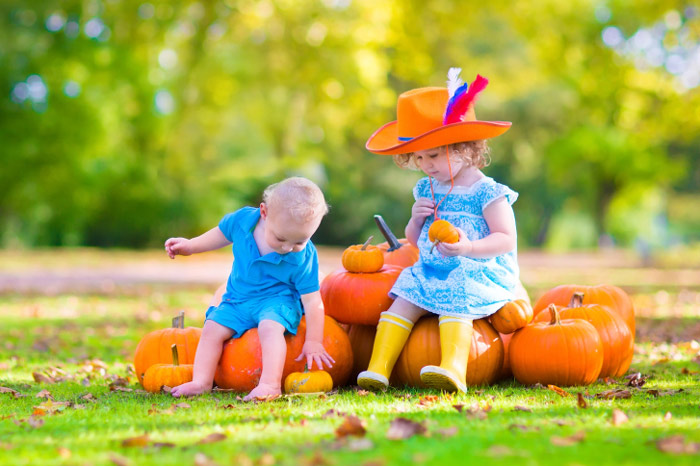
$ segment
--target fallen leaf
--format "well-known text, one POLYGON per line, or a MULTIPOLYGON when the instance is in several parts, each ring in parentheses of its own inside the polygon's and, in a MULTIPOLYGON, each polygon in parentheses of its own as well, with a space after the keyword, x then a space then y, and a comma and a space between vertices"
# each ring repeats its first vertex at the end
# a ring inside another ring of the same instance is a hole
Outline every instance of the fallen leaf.
POLYGON ((549 384, 548 386, 547 384, 547 388, 552 391, 563 397, 566 397, 573 396, 568 392, 555 385, 553 385, 549 384))
POLYGON ((643 376, 641 373, 637 372, 637 373, 631 374, 625 377, 625 379, 629 379, 628 380, 627 386, 635 387, 637 388, 641 387, 646 383, 647 377, 648 376, 643 376))
POLYGON ((666 412, 663 419, 666 422, 670 421, 672 419, 672 415, 671 412, 666 412))
POLYGON ((405 418, 396 418, 391 423, 387 432, 387 438, 391 440, 400 440, 409 438, 415 435, 423 435, 426 431, 425 425, 405 418))
POLYGON ((619 389, 614 389, 598 393, 595 398, 608 399, 618 399, 616 398, 622 399, 631 398, 631 393, 629 390, 619 389))
POLYGON ((509 427, 510 430, 519 430, 523 432, 535 431, 539 431, 540 429, 539 427, 535 426, 527 426, 520 424, 511 424, 509 427))
POLYGON ((438 396, 434 395, 425 395, 427 396, 420 397, 418 403, 418 405, 427 406, 429 406, 435 403, 439 400, 438 396))
POLYGON ((61 401, 57 402, 49 399, 37 406, 33 406, 33 415, 41 416, 46 415, 54 414, 65 409, 71 402, 65 401, 61 401))
POLYGON ((223 433, 211 433, 197 442, 197 444, 206 444, 219 442, 225 440, 227 437, 227 435, 223 433))
POLYGON ((18 393, 19 395, 19 392, 13 389, 5 387, 0 386, 0 393, 9 393, 15 396, 15 398, 18 393))
POLYGON ((45 389, 43 390, 42 390, 35 395, 36 398, 44 398, 53 399, 53 397, 51 393, 47 390, 45 389))
POLYGON ((110 385, 109 388, 110 391, 130 392, 132 392, 135 390, 131 388, 114 385, 110 385))
POLYGON ((666 390, 650 389, 646 392, 656 397, 673 395, 684 391, 684 389, 679 389, 675 390, 673 389, 666 390))
POLYGON ((586 409, 588 408, 588 404, 583 395, 580 391, 577 394, 577 404, 580 409, 586 409))
POLYGON ((567 437, 563 437, 553 436, 549 439, 551 443, 556 446, 570 446, 582 442, 585 438, 585 431, 580 431, 567 437))
POLYGON ((175 409, 190 409, 191 407, 192 406, 185 402, 181 402, 181 403, 174 404, 171 406, 175 409))
POLYGON ((150 442, 150 438, 149 434, 145 434, 137 437, 132 437, 122 440, 121 446, 126 447, 143 447, 147 446, 150 442))
POLYGON ((365 437, 360 438, 350 438, 347 443, 347 449, 354 452, 361 451, 369 450, 374 448, 374 443, 369 439, 365 437))
POLYGON ((340 416, 344 416, 344 413, 341 412, 331 408, 327 411, 321 416, 322 419, 326 419, 332 417, 340 416))
POLYGON ((79 398, 81 399, 92 402, 96 402, 97 400, 97 399, 92 393, 88 393, 84 395, 79 398))
POLYGON ((657 449, 665 453, 674 454, 697 454, 700 450, 700 443, 692 442, 686 442, 684 436, 680 435, 672 435, 674 436, 667 437, 657 440, 656 445, 657 449))
POLYGON ((368 396, 371 392, 367 390, 362 389, 358 389, 356 392, 357 395, 360 396, 368 396))
POLYGON ((458 404, 451 406, 458 411, 460 413, 462 413, 464 406, 463 404, 458 404))
POLYGON ((629 421, 629 419, 627 415, 622 411, 618 409, 614 409, 612 413, 612 424, 615 426, 619 426, 629 421))
POLYGON ((38 418, 34 416, 30 416, 27 420, 27 424, 34 428, 38 428, 44 425, 45 422, 44 419, 38 418))
POLYGON ((336 430, 335 433, 337 438, 343 438, 347 436, 355 436, 362 437, 366 434, 366 430, 364 426, 364 421, 360 420, 357 416, 351 415, 346 415, 343 422, 336 430))
POLYGON ((530 408, 518 405, 517 405, 512 409, 515 411, 532 412, 532 411, 530 408))
POLYGON ((37 372, 33 372, 32 375, 35 381, 35 382, 40 383, 52 384, 56 381, 55 380, 48 376, 44 374, 37 372))

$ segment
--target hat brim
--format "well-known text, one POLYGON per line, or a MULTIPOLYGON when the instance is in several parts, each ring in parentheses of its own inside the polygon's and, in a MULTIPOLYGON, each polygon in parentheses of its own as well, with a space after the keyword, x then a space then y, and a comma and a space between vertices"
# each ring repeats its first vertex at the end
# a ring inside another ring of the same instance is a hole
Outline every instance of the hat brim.
POLYGON ((366 144, 366 149, 371 152, 384 155, 395 155, 433 148, 455 143, 492 138, 503 134, 511 127, 512 123, 504 121, 481 121, 477 120, 453 123, 449 125, 441 126, 407 141, 399 141, 397 121, 390 122, 377 130, 368 140, 366 144))

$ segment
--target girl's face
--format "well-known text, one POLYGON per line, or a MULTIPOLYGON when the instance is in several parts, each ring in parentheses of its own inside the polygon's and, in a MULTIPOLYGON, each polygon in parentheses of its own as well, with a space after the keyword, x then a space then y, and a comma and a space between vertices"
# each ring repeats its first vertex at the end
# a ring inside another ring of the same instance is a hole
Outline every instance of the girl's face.
POLYGON ((444 146, 443 147, 428 149, 414 152, 415 161, 418 167, 426 174, 434 178, 440 182, 446 182, 450 181, 450 164, 453 178, 466 166, 465 161, 459 158, 453 158, 448 162, 447 152, 444 146))
POLYGON ((299 252, 303 250, 311 237, 315 232, 320 224, 320 218, 309 221, 302 221, 298 219, 294 219, 291 215, 287 214, 281 206, 276 206, 272 208, 263 203, 261 206, 261 215, 265 220, 265 229, 264 238, 266 243, 271 249, 280 254, 286 254, 290 252, 299 252))

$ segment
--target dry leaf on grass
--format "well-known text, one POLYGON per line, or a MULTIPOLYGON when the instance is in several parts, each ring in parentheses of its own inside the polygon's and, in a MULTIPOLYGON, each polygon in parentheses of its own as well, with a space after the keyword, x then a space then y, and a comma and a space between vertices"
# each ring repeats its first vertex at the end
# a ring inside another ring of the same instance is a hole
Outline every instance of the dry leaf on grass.
POLYGON ((627 386, 638 388, 643 386, 646 382, 648 376, 643 375, 638 372, 637 373, 631 374, 625 377, 628 381, 627 386))
POLYGON ((425 406, 429 406, 435 403, 439 400, 438 396, 434 395, 427 395, 419 398, 418 405, 425 406))
POLYGON ((666 422, 670 421, 672 419, 672 415, 671 412, 666 412, 663 419, 666 422))
POLYGON ((19 392, 13 389, 5 387, 0 387, 0 393, 7 393, 11 394, 14 398, 18 398, 22 396, 19 392))
POLYGON ((42 390, 35 395, 36 398, 46 398, 54 400, 52 395, 48 390, 44 389, 45 390, 42 390))
POLYGON ((570 393, 555 385, 553 385, 549 384, 548 386, 547 384, 547 388, 552 391, 563 397, 567 397, 572 396, 570 393))
POLYGON ((32 375, 36 383, 41 383, 51 384, 55 383, 55 380, 47 375, 37 372, 33 372, 32 375))
POLYGON ((145 434, 137 437, 132 437, 122 440, 121 445, 123 447, 143 447, 147 446, 150 442, 150 438, 149 434, 145 434))
POLYGON ((63 410, 71 403, 67 401, 61 401, 57 402, 49 399, 37 406, 33 406, 33 415, 40 416, 54 414, 63 410))
POLYGON ((629 419, 627 415, 622 411, 618 409, 614 409, 612 413, 612 424, 615 426, 619 426, 629 421, 629 419))
POLYGON ((700 450, 700 443, 694 442, 686 442, 685 437, 681 435, 675 435, 657 440, 656 445, 657 449, 665 453, 674 454, 697 454, 700 450))
POLYGON ((614 389, 598 393, 595 398, 606 399, 624 399, 631 398, 631 393, 629 390, 619 389, 614 389))
POLYGON ((346 415, 343 422, 336 430, 335 433, 337 438, 343 438, 349 436, 355 436, 362 437, 366 434, 365 423, 356 416, 352 415, 346 415))
POLYGON ((586 409, 588 408, 588 404, 583 395, 580 391, 577 394, 577 404, 580 409, 586 409))
POLYGON ((409 438, 415 435, 423 435, 426 433, 426 429, 425 425, 405 418, 396 418, 391 423, 387 432, 387 438, 391 440, 400 440, 409 438))
POLYGON ((515 411, 532 412, 532 411, 530 408, 518 405, 517 405, 512 409, 515 411))
POLYGON ((197 444, 201 445, 202 444, 207 444, 219 442, 225 440, 227 437, 227 435, 223 433, 211 433, 197 442, 197 444))
POLYGON ((582 442, 585 438, 585 431, 580 431, 567 437, 563 437, 553 436, 549 439, 551 443, 556 446, 570 446, 582 442))

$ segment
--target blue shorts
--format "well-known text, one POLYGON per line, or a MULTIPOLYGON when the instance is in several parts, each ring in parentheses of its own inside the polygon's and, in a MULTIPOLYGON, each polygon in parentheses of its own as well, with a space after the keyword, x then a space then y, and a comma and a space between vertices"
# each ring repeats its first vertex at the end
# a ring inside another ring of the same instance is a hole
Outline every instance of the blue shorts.
POLYGON ((253 300, 237 303, 226 300, 222 301, 218 306, 210 306, 206 313, 206 320, 211 320, 234 331, 233 338, 238 338, 246 331, 252 328, 257 328, 261 320, 272 320, 284 326, 287 332, 295 335, 303 313, 301 302, 274 297, 258 300, 253 300))

